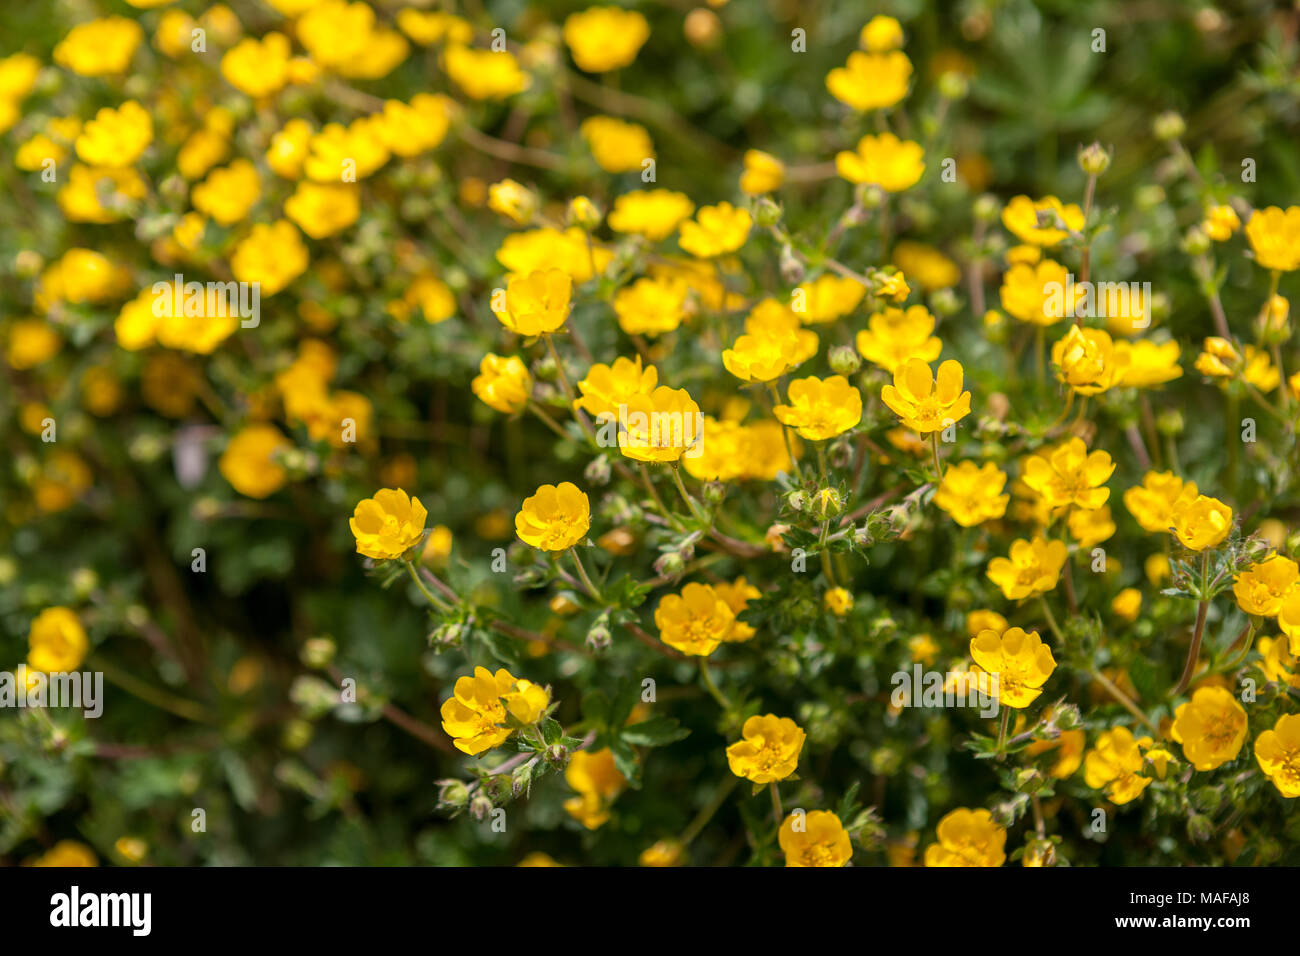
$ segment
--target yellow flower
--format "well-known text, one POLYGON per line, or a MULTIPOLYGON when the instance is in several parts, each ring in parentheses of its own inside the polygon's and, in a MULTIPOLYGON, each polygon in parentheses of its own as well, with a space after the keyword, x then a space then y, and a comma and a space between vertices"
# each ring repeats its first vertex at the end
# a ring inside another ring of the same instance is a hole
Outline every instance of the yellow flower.
POLYGON ((1042 326, 1052 326, 1065 315, 1073 315, 1079 294, 1076 287, 1070 286, 1066 268, 1049 258, 1035 264, 1019 263, 1012 266, 1004 276, 1000 292, 1003 309, 1019 320, 1042 326), (1054 287, 1060 287, 1060 302, 1049 290, 1054 287))
POLYGON ((193 188, 191 198, 195 208, 224 226, 229 226, 245 218, 260 195, 260 183, 256 167, 246 159, 240 158, 223 168, 213 170, 204 181, 193 188))
POLYGON ((259 283, 261 296, 264 300, 281 290, 305 271, 308 264, 308 252, 293 224, 286 220, 278 220, 271 224, 256 224, 245 238, 238 243, 230 259, 231 270, 239 282, 259 283))
POLYGON ((515 730, 508 722, 511 717, 525 725, 534 723, 549 706, 549 694, 545 688, 524 679, 517 679, 505 668, 498 669, 495 674, 481 666, 475 668, 474 675, 457 678, 452 695, 441 706, 442 728, 453 740, 454 747, 465 753, 474 756, 503 744, 515 730))
POLYGON ((99 110, 95 118, 86 123, 76 141, 75 146, 78 157, 91 166, 112 167, 128 166, 137 160, 153 139, 153 124, 149 114, 136 100, 128 100, 115 109, 106 107, 99 110))
POLYGON ((985 630, 970 641, 970 652, 975 664, 985 672, 997 675, 996 692, 1000 704, 1019 709, 1026 707, 1041 695, 1042 687, 1057 666, 1050 649, 1035 631, 1026 632, 1017 626, 1000 633, 993 630, 985 630))
POLYGON ((907 644, 908 649, 911 660, 928 665, 934 662, 940 652, 940 647, 929 634, 918 634, 909 638, 907 644))
POLYGON ((1084 763, 1086 785, 1094 789, 1103 789, 1108 799, 1117 805, 1123 805, 1137 798, 1152 781, 1150 777, 1141 775, 1145 762, 1138 743, 1126 727, 1116 727, 1099 735, 1095 748, 1087 753, 1084 763))
POLYGON ((1125 367, 1117 384, 1127 387, 1147 388, 1174 380, 1183 374, 1179 363, 1180 345, 1172 340, 1159 344, 1145 339, 1132 343, 1122 341, 1115 344, 1115 358, 1118 366, 1125 367))
POLYGON ((1114 596, 1109 608, 1116 617, 1129 623, 1135 622, 1141 612, 1141 592, 1136 588, 1126 588, 1114 596))
POLYGON ((1241 356, 1228 340, 1215 336, 1204 339, 1203 352, 1198 356, 1194 367, 1203 374, 1210 377, 1231 377, 1233 370, 1241 361, 1241 356))
POLYGON ((1088 550, 1109 539, 1117 530, 1108 504, 1095 509, 1076 508, 1070 511, 1067 521, 1069 532, 1081 549, 1088 550))
POLYGON ((913 69, 911 62, 903 52, 895 50, 891 52, 877 53, 853 52, 849 56, 845 67, 834 68, 827 74, 825 82, 828 90, 836 99, 858 111, 866 111, 894 106, 906 96, 913 69))
POLYGON ((356 222, 360 214, 360 190, 357 185, 348 183, 319 183, 308 181, 300 181, 294 192, 284 203, 284 214, 313 239, 321 239, 336 234, 356 222))
POLYGON ((272 424, 255 423, 245 427, 230 440, 218 463, 219 470, 235 490, 246 496, 259 499, 268 497, 283 486, 289 476, 284 468, 276 459, 277 452, 291 445, 272 424))
POLYGON ((710 258, 736 251, 745 245, 753 220, 747 209, 733 207, 730 203, 722 202, 714 206, 701 207, 693 220, 684 221, 680 225, 679 245, 684 251, 700 258, 710 258))
POLYGON ((22 144, 15 153, 15 165, 25 171, 41 170, 47 160, 54 163, 56 167, 66 159, 67 153, 63 147, 44 134, 38 133, 22 144))
POLYGON ((733 625, 735 613, 710 585, 689 582, 679 594, 666 595, 655 610, 654 619, 663 643, 687 655, 705 657, 709 655, 726 639, 733 625))
POLYGON ((525 225, 531 220, 537 209, 538 201, 536 194, 511 178, 490 185, 488 203, 489 209, 502 215, 520 225, 525 225))
POLYGON ((515 526, 518 537, 528 545, 550 552, 566 551, 584 539, 590 527, 590 509, 587 495, 570 482, 563 482, 558 485, 541 485, 533 496, 524 500, 515 518, 515 526))
POLYGON ((664 189, 634 190, 617 197, 608 218, 609 227, 616 232, 640 235, 655 242, 661 240, 672 234, 682 220, 689 218, 694 211, 694 203, 684 194, 664 189))
POLYGON ((864 299, 867 289, 863 284, 852 278, 838 276, 827 273, 810 282, 801 283, 792 294, 792 301, 802 304, 802 309, 792 305, 803 324, 824 324, 853 312, 864 299))
POLYGON ((451 554, 454 541, 452 531, 446 525, 438 525, 431 529, 421 554, 421 561, 436 567, 445 565, 451 554))
MULTIPOLYGON (((562 867, 563 865, 547 854, 539 851, 533 851, 520 860, 516 865, 518 867, 535 868, 562 867)), ((404 13, 413 13, 418 12, 411 9, 401 11, 404 13)), ((398 15, 400 20, 401 14, 398 15)))
POLYGON ((407 157, 416 156, 435 148, 444 140, 450 125, 452 104, 446 96, 423 93, 415 95, 409 104, 396 100, 385 101, 381 131, 385 144, 394 155, 407 157))
POLYGON ((1272 729, 1263 731, 1256 739, 1254 749, 1256 759, 1262 771, 1274 784, 1283 797, 1291 798, 1300 796, 1300 714, 1286 714, 1279 717, 1272 729))
POLYGON ((760 597, 761 593, 757 588, 749 584, 744 576, 740 576, 733 583, 721 582, 711 585, 719 599, 725 602, 736 616, 731 628, 723 640, 729 643, 745 642, 753 638, 756 632, 754 627, 740 620, 738 616, 745 610, 750 600, 760 597))
POLYGON ((94 852, 84 844, 71 840, 60 840, 49 850, 32 860, 28 865, 35 867, 97 867, 98 863, 94 852))
POLYGON ((611 750, 606 748, 593 752, 584 750, 574 753, 565 771, 565 780, 579 795, 565 801, 564 807, 567 812, 589 830, 597 829, 609 820, 611 803, 626 785, 626 779, 618 769, 611 750))
POLYGON ((246 37, 223 55, 220 66, 222 76, 234 87, 254 99, 268 97, 280 91, 289 81, 289 69, 291 50, 289 38, 281 33, 272 31, 260 38, 246 37))
POLYGON ((443 58, 443 64, 448 77, 470 97, 477 100, 494 100, 505 99, 531 87, 531 77, 521 69, 515 57, 508 51, 477 50, 466 46, 451 45, 446 48, 443 58))
POLYGON ((1042 497, 1049 508, 1056 509, 1073 506, 1085 509, 1098 509, 1109 499, 1110 491, 1104 486, 1116 467, 1109 454, 1100 450, 1089 453, 1083 441, 1076 437, 1067 440, 1045 455, 1033 455, 1025 461, 1023 479, 1026 485, 1042 497))
POLYGON ((936 834, 938 842, 930 845, 924 850, 925 867, 1001 867, 1006 859, 1005 850, 1006 830, 997 824, 987 810, 959 808, 945 815, 938 824, 936 834))
POLYGON ((607 116, 593 116, 583 121, 579 130, 600 167, 607 172, 616 173, 642 169, 644 161, 656 158, 653 144, 645 127, 607 116))
POLYGON ((594 416, 608 415, 617 417, 620 406, 626 406, 636 395, 650 395, 655 390, 658 380, 658 372, 654 366, 647 366, 643 369, 640 355, 633 359, 619 357, 610 365, 598 363, 592 365, 585 378, 578 382, 577 387, 581 395, 574 403, 574 409, 584 409, 594 416))
POLYGON ((1290 650, 1289 639, 1261 637, 1258 642, 1258 648, 1261 658, 1259 666, 1267 680, 1300 689, 1300 664, 1290 650))
POLYGON ((853 851, 849 834, 835 813, 828 811, 812 811, 805 813, 798 811, 790 814, 781 825, 778 838, 779 845, 784 854, 787 867, 842 867, 851 859, 853 851))
POLYGON ((315 63, 349 78, 375 79, 384 76, 406 58, 410 46, 399 32, 375 25, 375 11, 364 2, 347 3, 343 0, 323 0, 304 10, 296 22, 296 35, 315 63))
POLYGON ((920 144, 909 140, 900 140, 891 133, 882 133, 876 136, 867 135, 860 138, 855 151, 841 151, 835 158, 836 170, 841 177, 855 184, 872 184, 889 193, 901 192, 916 184, 924 173, 924 150, 920 144))
POLYGON ((1230 691, 1218 686, 1203 686, 1195 691, 1190 701, 1182 704, 1177 708, 1171 730, 1172 738, 1182 745, 1185 758, 1199 771, 1212 770, 1236 758, 1245 740, 1247 732, 1247 714, 1230 691))
POLYGON ((574 282, 582 283, 605 271, 613 256, 612 251, 591 245, 584 230, 575 226, 563 231, 546 228, 513 233, 503 241, 497 253, 497 259, 512 275, 525 276, 536 272, 556 269, 570 276, 574 282))
POLYGON ((641 853, 638 861, 641 866, 650 867, 671 867, 680 866, 686 855, 685 848, 680 841, 673 839, 666 839, 657 841, 641 853))
POLYGON ((9 328, 5 358, 11 368, 22 370, 33 368, 47 361, 59 352, 63 344, 62 338, 49 322, 39 319, 34 318, 15 321, 9 328))
POLYGON ((752 149, 746 151, 743 158, 744 170, 740 179, 740 189, 748 195, 761 195, 781 189, 785 174, 785 165, 777 158, 765 152, 752 149))
POLYGON ((978 609, 967 614, 965 622, 967 635, 972 638, 985 630, 994 630, 1000 633, 1006 630, 1009 625, 1005 617, 989 609, 978 609))
POLYGON ((92 474, 85 462, 72 452, 60 450, 52 453, 48 461, 32 476, 31 483, 34 500, 39 511, 47 514, 63 510, 74 505, 82 493, 92 484, 92 474))
POLYGON ((1076 204, 1064 205, 1054 196, 1047 196, 1036 201, 1027 196, 1022 195, 1013 198, 1002 210, 1001 216, 1004 226, 1023 242, 1048 247, 1058 244, 1072 232, 1079 232, 1084 226, 1083 212, 1076 204), (1064 229, 1057 227, 1063 223, 1064 229))
POLYGON ((513 414, 524 408, 531 394, 532 377, 523 361, 517 356, 504 357, 489 353, 480 362, 480 374, 473 379, 471 386, 473 393, 490 407, 505 414, 513 414))
POLYGON ((565 220, 567 224, 578 226, 589 231, 597 229, 603 220, 603 212, 599 206, 588 197, 579 195, 572 198, 567 205, 565 213, 565 220))
POLYGON ((937 359, 942 351, 942 343, 933 333, 937 321, 926 307, 918 304, 902 309, 887 306, 883 312, 874 313, 868 320, 868 328, 858 332, 856 338, 857 349, 865 359, 893 375, 910 360, 915 359, 927 364, 937 359))
POLYGON ((1205 218, 1201 225, 1202 229, 1211 240, 1223 242, 1227 240, 1240 229, 1241 225, 1240 219, 1232 206, 1224 204, 1211 206, 1207 211, 1205 218))
POLYGON ((676 462, 699 446, 702 436, 702 418, 699 407, 686 390, 660 386, 648 393, 642 392, 629 396, 624 413, 619 422, 618 444, 623 455, 643 462, 676 462))
POLYGON ((652 338, 676 330, 685 316, 688 287, 681 279, 645 277, 619 289, 614 297, 613 305, 621 329, 628 335, 644 335, 652 338))
POLYGON ((409 38, 418 44, 426 46, 443 42, 455 44, 467 44, 473 40, 473 26, 466 20, 458 16, 440 11, 424 11, 409 7, 399 11, 395 19, 398 26, 409 38))
POLYGON ((754 715, 747 719, 742 728, 742 740, 726 748, 726 756, 732 773, 760 785, 782 780, 794 773, 806 736, 805 732, 791 719, 769 714, 762 716, 754 715))
MULTIPOLYGON (((303 164, 310 153, 310 144, 314 134, 312 127, 305 119, 296 118, 290 120, 272 137, 270 146, 266 154, 267 163, 276 174, 287 179, 296 179, 301 177, 303 164)), ((186 178, 197 178, 188 174, 186 178)), ((219 156, 211 161, 219 161, 219 156)))
POLYGON ((550 269, 543 272, 535 272, 527 276, 510 276, 504 298, 504 309, 494 311, 501 323, 510 330, 524 336, 535 336, 556 331, 563 325, 568 315, 572 286, 572 277, 557 269, 550 269))
MULTIPOLYGON (((1034 756, 1057 749, 1056 761, 1049 769, 1049 773, 1057 779, 1067 779, 1073 775, 1082 763, 1086 741, 1084 730, 1063 730, 1056 740, 1036 741, 1024 749, 1027 756, 1034 756)), ((1017 720, 1017 733, 1018 733, 1023 716, 1017 720)))
POLYGON ((960 267, 935 247, 909 240, 901 240, 894 245, 891 262, 906 274, 916 280, 925 291, 931 292, 955 286, 961 281, 962 275, 960 267))
POLYGON ((1258 264, 1263 268, 1280 271, 1291 271, 1300 266, 1300 206, 1290 206, 1285 212, 1275 205, 1262 210, 1255 210, 1246 224, 1245 231, 1258 264))
POLYGON ((40 60, 30 54, 16 53, 0 59, 0 99, 16 102, 26 97, 34 87, 42 67, 40 60))
POLYGON ((1142 485, 1127 489, 1123 496, 1124 504, 1143 529, 1149 532, 1164 532, 1169 530, 1173 522, 1173 512, 1175 504, 1185 492, 1193 499, 1198 495, 1195 483, 1185 482, 1172 472, 1158 472, 1150 471, 1144 476, 1142 485))
POLYGON ((125 73, 137 47, 143 38, 143 29, 133 20, 117 16, 111 16, 76 25, 56 46, 53 52, 54 62, 82 76, 99 76, 125 73))
POLYGON ((1099 329, 1088 329, 1072 324, 1065 336, 1053 345, 1051 356, 1058 380, 1070 386, 1079 395, 1098 394, 1121 382, 1126 374, 1130 352, 1116 349, 1109 333, 1099 329))
POLYGON ((990 461, 978 466, 974 461, 963 461, 946 469, 933 502, 963 527, 970 527, 1004 516, 1010 496, 1002 493, 1008 476, 990 461))
POLYGON ((1183 545, 1191 550, 1199 552, 1216 546, 1226 538, 1232 527, 1233 513, 1230 507, 1215 498, 1199 495, 1192 499, 1185 493, 1175 503, 1172 519, 1173 532, 1183 545))
POLYGON ((1008 557, 995 557, 989 562, 987 577, 999 587, 1008 600, 1017 600, 1042 595, 1055 588, 1067 557, 1067 548, 1063 542, 1055 540, 1048 541, 1040 536, 1030 541, 1018 539, 1012 543, 1008 557))
POLYGON ((810 377, 791 381, 787 390, 788 404, 774 406, 774 415, 786 426, 796 429, 801 438, 812 441, 826 440, 856 427, 861 421, 863 408, 861 394, 844 376, 835 375, 825 379, 810 377))
POLYGON ((746 321, 746 332, 737 338, 731 348, 723 350, 722 359, 725 368, 743 382, 771 382, 797 367, 816 353, 819 343, 817 333, 801 328, 797 318, 792 315, 784 317, 774 311, 762 309, 761 304, 746 321))
POLYGON ((1283 598, 1300 584, 1300 565, 1285 556, 1274 554, 1236 575, 1233 590, 1241 609, 1249 615, 1276 616, 1281 608, 1283 598))
POLYGON ((108 223, 127 218, 132 212, 135 202, 144 198, 147 193, 146 183, 134 168, 92 168, 75 163, 69 171, 67 184, 58 193, 56 199, 65 217, 71 222, 108 223))
POLYGON ((845 617, 853 609, 853 595, 847 589, 840 587, 827 589, 823 597, 823 605, 826 610, 837 617, 845 617))
POLYGON ((77 670, 89 651, 89 641, 82 625, 74 612, 66 607, 57 606, 44 609, 32 622, 28 635, 29 646, 27 665, 36 671, 50 673, 60 673, 77 670))
POLYGON ((904 41, 903 30, 898 20, 891 16, 876 15, 860 30, 859 45, 871 53, 881 53, 900 48, 904 41))
POLYGON ((380 489, 374 497, 361 500, 357 505, 349 524, 356 540, 357 553, 379 560, 397 559, 421 542, 424 533, 427 511, 418 499, 409 496, 402 489, 380 489))
POLYGON ((581 12, 570 14, 563 24, 563 38, 579 68, 588 73, 604 73, 630 65, 635 59, 639 50, 649 37, 650 27, 641 13, 612 7, 593 7, 581 12))
POLYGON ((320 132, 313 135, 308 144, 309 154, 303 159, 303 171, 308 178, 321 183, 353 182, 366 178, 382 167, 391 157, 386 141, 387 124, 381 114, 356 119, 346 127, 338 123, 328 123, 320 132))
POLYGON ((959 361, 949 360, 941 364, 936 375, 932 373, 927 362, 913 357, 893 371, 893 384, 886 384, 882 390, 882 398, 886 405, 899 416, 905 426, 923 434, 940 431, 970 414, 970 392, 962 390, 964 369, 959 361))

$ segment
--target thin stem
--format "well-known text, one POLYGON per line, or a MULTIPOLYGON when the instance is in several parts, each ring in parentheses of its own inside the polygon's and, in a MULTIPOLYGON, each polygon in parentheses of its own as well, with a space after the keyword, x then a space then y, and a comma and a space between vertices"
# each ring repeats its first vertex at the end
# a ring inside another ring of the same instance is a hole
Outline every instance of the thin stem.
POLYGON ((1004 759, 1004 755, 1002 752, 1005 743, 1011 711, 1010 707, 1002 706, 1002 712, 997 743, 998 757, 999 760, 1004 759))
POLYGON ((209 717, 201 706, 196 703, 158 689, 138 679, 134 675, 107 662, 100 655, 94 658, 94 668, 102 673, 107 680, 143 701, 184 719, 200 723, 209 723, 209 717))
POLYGON ((675 484, 681 496, 689 508, 692 514, 701 525, 708 525, 708 520, 699 509, 696 503, 685 487, 680 475, 680 465, 674 461, 671 465, 671 473, 675 484))
POLYGON ((1045 595, 1039 595, 1039 599, 1041 607, 1048 621, 1049 628, 1060 644, 1064 647, 1066 641, 1046 600, 1045 595))
POLYGON ((431 592, 420 576, 412 560, 404 558, 403 563, 407 569, 410 576, 428 602, 440 611, 446 613, 452 609, 450 605, 440 599, 431 592))
MULTIPOLYGON (((1198 662, 1209 605, 1208 598, 1202 598, 1198 605, 1197 617, 1191 643, 1182 676, 1171 695, 1176 697, 1184 692, 1190 684, 1198 662)), ((1202 551, 1201 583, 1203 595, 1206 591, 1208 583, 1208 573, 1209 551, 1202 551)))
POLYGON ((939 431, 930 432, 932 450, 936 476, 936 482, 941 482, 943 478, 944 473, 939 450, 939 431))
POLYGON ((674 528, 681 530, 683 526, 677 516, 669 512, 652 482, 647 465, 643 462, 638 462, 643 481, 647 491, 653 500, 657 510, 674 528))
POLYGON ((1098 669, 1094 668, 1091 673, 1094 679, 1119 703, 1158 737, 1160 733, 1158 726, 1138 707, 1136 703, 1098 669))
POLYGON ((580 577, 590 596, 599 603, 602 599, 601 594, 592 581, 587 572, 575 547, 570 547, 568 550, 573 559, 580 577))
POLYGON ((714 681, 709 668, 707 657, 703 656, 698 658, 700 673, 707 690, 719 705, 725 710, 730 710, 731 705, 728 699, 719 689, 714 681))
POLYGON ((696 816, 678 838, 678 842, 685 848, 694 840, 725 802, 727 797, 739 782, 740 778, 734 775, 729 775, 729 779, 719 786, 714 796, 710 801, 696 816))
POLYGON ((781 826, 784 820, 784 814, 778 786, 776 781, 770 781, 769 786, 773 808, 775 822, 778 828, 781 826))
MULTIPOLYGON (((792 469, 797 480, 802 483, 803 479, 803 473, 794 453, 789 427, 782 423, 782 432, 787 454, 791 462, 792 469)), ((768 382, 767 386, 773 400, 773 409, 775 414, 775 406, 782 403, 780 394, 775 382, 768 382)))

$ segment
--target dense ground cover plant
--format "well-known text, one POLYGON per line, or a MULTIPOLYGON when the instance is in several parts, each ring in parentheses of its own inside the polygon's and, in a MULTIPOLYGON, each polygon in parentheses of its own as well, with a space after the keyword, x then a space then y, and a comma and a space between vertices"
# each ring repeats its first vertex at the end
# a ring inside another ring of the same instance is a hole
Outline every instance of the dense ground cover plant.
POLYGON ((1147 19, 1118 4, 975 0, 942 5, 758 2, 613 5, 252 0, 226 4, 70 0, 1 13, 0 411, 7 457, 0 481, 0 860, 48 864, 319 863, 897 865, 1297 864, 1300 829, 1300 533, 1296 532, 1300 363, 1288 314, 1300 261, 1297 12, 1266 4, 1156 4, 1147 19), (63 676, 103 676, 99 707, 52 706, 63 676))

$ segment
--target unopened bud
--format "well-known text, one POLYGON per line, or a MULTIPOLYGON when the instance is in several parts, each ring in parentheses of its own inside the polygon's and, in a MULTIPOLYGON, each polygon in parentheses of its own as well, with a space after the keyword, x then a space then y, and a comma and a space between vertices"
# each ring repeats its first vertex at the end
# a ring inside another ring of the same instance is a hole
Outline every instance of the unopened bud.
POLYGON ((1078 151, 1078 162, 1081 169, 1090 176, 1099 176, 1105 173, 1111 162, 1111 155, 1096 141, 1078 151))
POLYGON ((833 372, 840 375, 848 376, 857 372, 861 366, 861 360, 856 350, 850 346, 841 345, 832 347, 829 351, 829 363, 833 372))

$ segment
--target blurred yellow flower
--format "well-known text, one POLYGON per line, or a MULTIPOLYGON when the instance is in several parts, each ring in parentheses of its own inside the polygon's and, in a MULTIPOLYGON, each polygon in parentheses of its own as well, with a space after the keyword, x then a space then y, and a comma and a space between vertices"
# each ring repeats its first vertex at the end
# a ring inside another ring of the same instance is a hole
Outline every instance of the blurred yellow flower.
POLYGON ((1036 201, 1024 194, 1013 198, 1003 209, 1001 215, 1003 225, 1023 242, 1048 247, 1056 245, 1071 233, 1082 230, 1084 223, 1082 210, 1075 204, 1064 205, 1057 197, 1050 195, 1036 201))
POLYGON ((1255 210, 1246 224, 1245 231, 1258 264, 1263 268, 1286 272, 1300 267, 1300 206, 1291 206, 1284 211, 1274 205, 1262 210, 1255 210))
POLYGON ((28 638, 29 648, 27 658, 27 665, 35 671, 49 673, 58 673, 74 671, 79 667, 89 651, 89 642, 85 631, 76 614, 67 607, 57 606, 44 609, 31 623, 28 638))
POLYGON ((630 65, 650 35, 650 28, 644 16, 638 12, 611 6, 607 7, 594 7, 568 15, 563 26, 563 38, 579 68, 588 73, 604 73, 630 65))
POLYGON ((963 461, 947 468, 934 497, 934 503, 963 527, 970 527, 1004 516, 1010 496, 1002 493, 1008 476, 990 461, 979 465, 973 461, 963 461))
POLYGON ((1040 536, 1032 540, 1016 539, 1010 547, 1009 557, 995 557, 989 563, 986 576, 1000 588, 1007 600, 1019 600, 1044 594, 1056 587, 1068 553, 1065 543, 1055 540, 1046 540, 1040 536))
POLYGON ((516 356, 504 357, 489 353, 481 359, 479 375, 472 380, 471 387, 475 395, 491 408, 506 414, 513 414, 524 408, 531 394, 532 377, 522 360, 516 356))
POLYGON ((849 55, 846 66, 832 69, 826 76, 826 88, 836 99, 858 111, 866 111, 894 106, 906 96, 913 69, 911 62, 903 52, 895 50, 891 52, 873 53, 855 51, 849 55))
POLYGON ((276 460, 277 452, 290 447, 290 443, 274 426, 263 423, 254 423, 246 426, 231 438, 218 462, 220 472, 236 491, 248 497, 262 499, 279 490, 286 482, 288 475, 286 469, 276 460))
POLYGON ((823 379, 808 377, 790 382, 787 390, 788 404, 776 405, 774 411, 775 417, 785 425, 795 429, 802 438, 812 441, 826 440, 854 428, 861 422, 863 406, 860 391, 843 376, 836 375, 823 379))
POLYGON ((901 192, 916 184, 924 173, 924 150, 920 144, 910 140, 900 140, 890 132, 877 135, 865 135, 859 141, 855 151, 840 151, 835 158, 836 170, 841 177, 855 184, 872 184, 889 193, 901 192))

